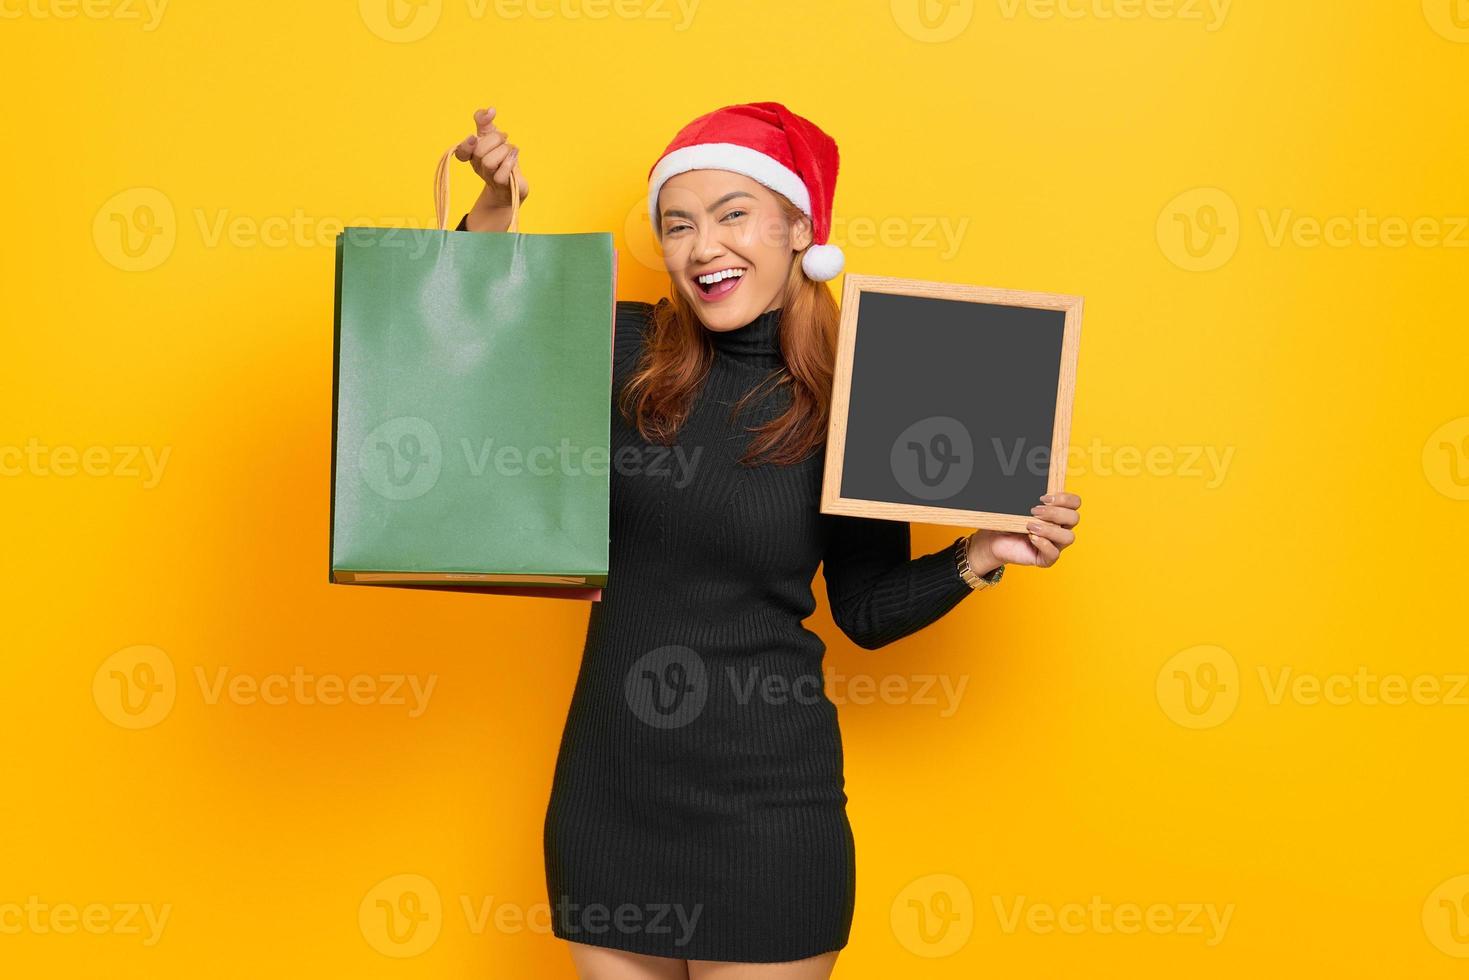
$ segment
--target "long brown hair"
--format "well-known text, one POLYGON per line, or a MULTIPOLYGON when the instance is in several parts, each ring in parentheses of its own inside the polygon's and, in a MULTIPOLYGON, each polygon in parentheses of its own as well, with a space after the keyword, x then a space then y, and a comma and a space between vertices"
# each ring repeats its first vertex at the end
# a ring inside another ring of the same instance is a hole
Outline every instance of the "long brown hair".
MULTIPOLYGON (((757 433, 739 463, 757 466, 756 457, 769 452, 768 462, 782 465, 800 461, 825 442, 829 416, 839 310, 827 284, 809 279, 800 267, 804 251, 794 255, 780 305, 779 343, 784 364, 738 401, 731 411, 731 419, 754 397, 786 386, 791 394, 789 407, 781 416, 750 430, 757 433)), ((656 306, 645 336, 643 355, 618 400, 621 412, 648 442, 669 444, 688 417, 694 397, 712 365, 715 352, 707 331, 676 284, 670 282, 670 298, 656 306)), ((784 196, 775 195, 790 223, 806 218, 803 213, 784 196)))

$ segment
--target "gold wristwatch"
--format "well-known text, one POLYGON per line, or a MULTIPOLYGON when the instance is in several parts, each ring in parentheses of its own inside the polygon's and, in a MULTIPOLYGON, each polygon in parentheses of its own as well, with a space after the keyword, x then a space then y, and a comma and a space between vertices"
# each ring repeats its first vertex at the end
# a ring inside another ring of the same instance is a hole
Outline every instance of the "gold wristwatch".
POLYGON ((968 546, 971 535, 967 535, 955 540, 955 559, 958 571, 962 579, 975 591, 987 588, 999 582, 1003 575, 1005 567, 1003 563, 984 576, 978 575, 971 569, 968 558, 968 546))

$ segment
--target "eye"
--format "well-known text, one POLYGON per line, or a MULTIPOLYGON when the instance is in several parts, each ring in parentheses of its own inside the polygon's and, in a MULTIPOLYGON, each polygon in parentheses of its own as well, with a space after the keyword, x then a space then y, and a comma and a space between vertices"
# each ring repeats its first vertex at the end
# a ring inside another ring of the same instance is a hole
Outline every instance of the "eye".
POLYGON ((680 224, 672 226, 665 230, 664 234, 667 235, 683 230, 690 226, 686 224, 680 224))
POLYGON ((744 215, 748 213, 740 209, 736 209, 729 212, 725 215, 725 219, 728 219, 737 215, 744 215))

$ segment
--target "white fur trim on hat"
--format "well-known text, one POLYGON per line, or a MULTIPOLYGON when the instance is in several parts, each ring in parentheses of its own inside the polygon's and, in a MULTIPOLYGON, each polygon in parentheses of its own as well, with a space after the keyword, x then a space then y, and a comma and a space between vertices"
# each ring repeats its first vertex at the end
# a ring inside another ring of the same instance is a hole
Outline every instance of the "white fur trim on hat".
POLYGON ((664 183, 673 176, 693 170, 706 169, 726 170, 744 175, 785 196, 810 219, 811 215, 810 194, 803 180, 792 170, 768 155, 743 145, 730 143, 706 143, 682 147, 669 153, 658 162, 650 177, 649 201, 650 217, 655 234, 659 228, 658 197, 664 183))

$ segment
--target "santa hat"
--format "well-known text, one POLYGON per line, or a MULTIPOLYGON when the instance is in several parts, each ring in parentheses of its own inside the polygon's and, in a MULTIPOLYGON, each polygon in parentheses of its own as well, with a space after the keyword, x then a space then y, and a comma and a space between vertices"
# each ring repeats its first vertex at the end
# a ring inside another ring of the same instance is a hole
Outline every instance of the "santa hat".
POLYGON ((693 120, 679 132, 649 172, 649 206, 654 229, 659 226, 658 197, 663 184, 673 176, 692 170, 717 169, 740 173, 785 196, 812 221, 813 243, 802 256, 802 269, 808 277, 819 282, 833 279, 843 270, 844 258, 841 248, 827 243, 839 160, 837 143, 815 124, 773 101, 727 106, 693 120))

